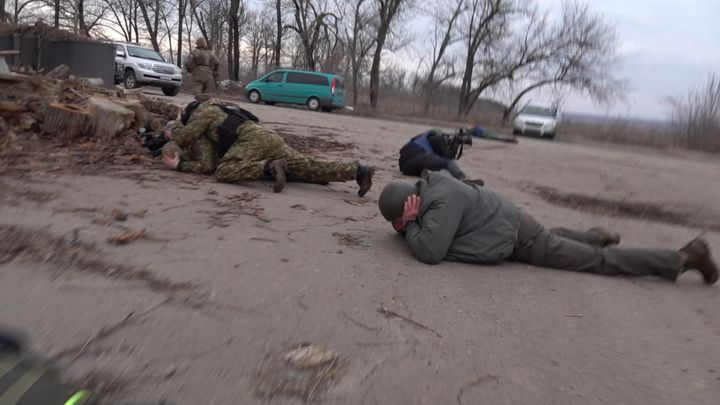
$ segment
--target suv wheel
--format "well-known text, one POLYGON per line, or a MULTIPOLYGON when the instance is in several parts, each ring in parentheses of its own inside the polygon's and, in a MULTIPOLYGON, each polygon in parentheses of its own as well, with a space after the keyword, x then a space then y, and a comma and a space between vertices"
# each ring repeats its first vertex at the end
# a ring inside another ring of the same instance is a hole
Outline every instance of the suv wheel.
POLYGON ((321 107, 320 100, 316 97, 310 97, 307 101, 307 106, 309 110, 314 111, 318 111, 321 107))
POLYGON ((125 73, 124 77, 123 82, 126 89, 133 89, 137 87, 138 87, 138 85, 134 71, 130 70, 129 70, 125 73))
POLYGON ((248 98, 251 103, 257 103, 259 102, 261 98, 260 94, 257 90, 253 90, 248 94, 248 98))
POLYGON ((178 94, 180 89, 180 87, 176 87, 172 86, 173 87, 164 87, 162 88, 163 94, 165 94, 167 96, 174 96, 178 94))

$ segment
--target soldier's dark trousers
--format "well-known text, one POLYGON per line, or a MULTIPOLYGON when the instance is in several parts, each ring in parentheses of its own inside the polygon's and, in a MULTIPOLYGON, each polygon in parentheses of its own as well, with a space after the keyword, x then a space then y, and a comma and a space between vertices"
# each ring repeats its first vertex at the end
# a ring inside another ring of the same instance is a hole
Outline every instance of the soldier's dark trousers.
POLYGON ((674 282, 682 270, 681 257, 677 251, 656 249, 631 249, 611 247, 601 247, 602 241, 598 235, 591 232, 582 232, 560 228, 547 230, 527 213, 521 211, 521 218, 517 244, 514 253, 510 259, 541 267, 607 275, 647 276, 652 275, 661 277, 674 282))

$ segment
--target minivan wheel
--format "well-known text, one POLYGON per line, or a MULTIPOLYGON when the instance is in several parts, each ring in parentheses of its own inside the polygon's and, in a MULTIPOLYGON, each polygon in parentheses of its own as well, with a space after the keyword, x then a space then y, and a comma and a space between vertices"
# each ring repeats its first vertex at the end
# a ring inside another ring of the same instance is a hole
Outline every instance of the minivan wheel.
POLYGON ((134 71, 130 70, 129 70, 125 73, 124 77, 123 82, 126 89, 133 89, 137 87, 138 87, 138 85, 134 71))
POLYGON ((162 88, 163 94, 165 94, 167 96, 176 96, 179 92, 180 89, 181 88, 172 86, 173 87, 164 87, 162 88))
POLYGON ((314 111, 318 111, 321 107, 320 101, 318 98, 314 97, 310 97, 307 101, 307 106, 309 110, 314 111))
POLYGON ((260 94, 257 90, 253 90, 248 94, 248 98, 251 103, 258 103, 260 100, 261 99, 260 94))

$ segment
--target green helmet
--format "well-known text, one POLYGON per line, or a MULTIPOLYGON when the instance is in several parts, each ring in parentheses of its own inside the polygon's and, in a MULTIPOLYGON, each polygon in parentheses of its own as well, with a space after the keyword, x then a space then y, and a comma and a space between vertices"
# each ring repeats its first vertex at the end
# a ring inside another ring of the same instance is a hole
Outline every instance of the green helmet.
POLYGON ((378 201, 380 212, 387 221, 392 221, 402 216, 404 209, 404 204, 408 197, 418 192, 416 186, 406 181, 397 180, 386 185, 381 194, 378 201))

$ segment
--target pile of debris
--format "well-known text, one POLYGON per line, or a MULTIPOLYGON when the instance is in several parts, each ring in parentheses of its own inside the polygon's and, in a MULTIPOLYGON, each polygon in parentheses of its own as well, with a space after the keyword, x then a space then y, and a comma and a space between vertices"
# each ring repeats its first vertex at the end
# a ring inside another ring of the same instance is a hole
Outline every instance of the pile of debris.
POLYGON ((159 100, 144 97, 139 90, 127 91, 119 87, 111 88, 102 87, 86 79, 74 77, 66 66, 61 65, 45 74, 9 72, 0 73, 0 158, 9 153, 29 148, 28 141, 32 140, 50 144, 75 145, 91 143, 126 143, 129 138, 140 133, 160 130, 166 121, 176 118, 180 109, 175 105, 159 100))

